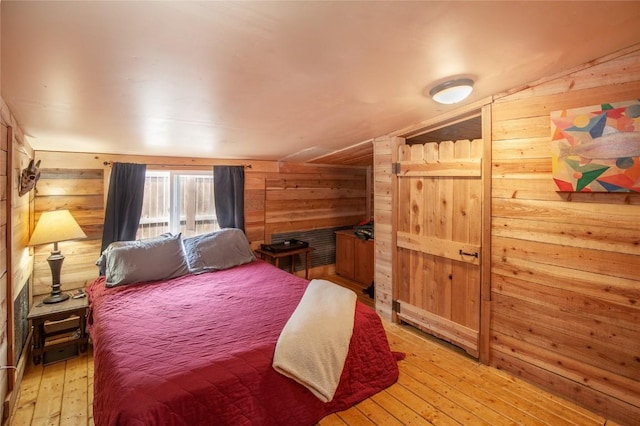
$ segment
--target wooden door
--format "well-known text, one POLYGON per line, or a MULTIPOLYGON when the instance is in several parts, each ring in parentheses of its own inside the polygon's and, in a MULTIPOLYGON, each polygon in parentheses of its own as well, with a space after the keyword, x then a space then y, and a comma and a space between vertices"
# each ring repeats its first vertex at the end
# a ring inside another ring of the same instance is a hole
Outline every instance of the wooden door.
POLYGON ((482 207, 482 140, 462 140, 410 145, 400 145, 398 155, 399 163, 394 167, 398 183, 396 237, 396 309, 398 318, 415 325, 425 331, 458 345, 474 356, 478 356, 480 322, 482 207))

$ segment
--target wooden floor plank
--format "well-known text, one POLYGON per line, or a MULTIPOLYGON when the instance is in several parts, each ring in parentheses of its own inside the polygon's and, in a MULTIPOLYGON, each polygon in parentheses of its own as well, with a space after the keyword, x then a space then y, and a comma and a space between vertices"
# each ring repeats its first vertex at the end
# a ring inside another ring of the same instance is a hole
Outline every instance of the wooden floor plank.
POLYGON ((417 425, 424 426, 433 424, 404 404, 385 390, 371 397, 371 399, 395 418, 399 420, 402 425, 417 425))
POLYGON ((31 424, 35 409, 37 399, 41 384, 42 374, 42 369, 32 369, 31 374, 24 374, 20 391, 20 398, 16 404, 16 414, 14 417, 13 421, 15 425, 27 425, 31 424))
MULTIPOLYGON (((407 388, 400 383, 396 383, 385 391, 404 403, 408 408, 426 421, 437 426, 453 426, 460 425, 460 423, 447 415, 429 402, 431 396, 427 391, 416 393, 407 388)), ((402 367, 400 367, 403 375, 402 367)))
POLYGON ((358 404, 358 408, 369 420, 378 425, 393 426, 402 426, 402 423, 390 413, 382 407, 373 399, 370 398, 365 400, 358 404))
POLYGON ((359 410, 357 406, 356 406, 337 414, 347 425, 354 426, 368 426, 375 425, 375 423, 366 417, 364 413, 359 410))
POLYGON ((413 367, 408 363, 404 363, 403 368, 404 374, 400 375, 398 382, 413 391, 423 394, 430 395, 429 400, 436 408, 463 425, 495 425, 494 412, 491 410, 481 411, 482 407, 478 406, 470 408, 470 403, 467 397, 444 383, 413 367), (473 413, 475 408, 481 417, 473 413), (492 418, 488 420, 485 416, 492 418))
POLYGON ((87 413, 88 419, 87 424, 90 426, 94 424, 93 417, 93 407, 92 403, 94 394, 94 379, 94 367, 92 349, 90 345, 88 349, 87 364, 87 386, 88 392, 87 396, 88 406, 87 413))
POLYGON ((410 351, 417 356, 418 362, 411 357, 407 358, 407 362, 416 362, 418 367, 426 368, 429 374, 432 374, 447 382, 452 386, 459 389, 472 398, 498 412, 511 421, 521 424, 531 422, 534 415, 537 423, 550 425, 566 423, 561 416, 544 412, 544 404, 540 404, 540 401, 530 401, 521 394, 515 395, 509 391, 506 382, 499 380, 494 381, 495 387, 491 386, 491 392, 487 392, 492 378, 483 377, 482 373, 486 367, 479 364, 474 360, 467 359, 466 355, 461 353, 457 354, 449 349, 436 345, 429 346, 423 345, 400 338, 400 340, 391 340, 398 350, 410 351), (438 361, 446 356, 450 356, 446 368, 441 368, 438 361))
POLYGON ((494 393, 487 392, 486 389, 478 389, 465 383, 453 374, 432 363, 424 363, 420 358, 407 358, 408 363, 414 363, 408 371, 412 376, 420 378, 423 373, 429 377, 435 377, 439 379, 443 385, 441 388, 446 396, 473 413, 479 412, 483 413, 482 419, 493 424, 506 424, 518 421, 513 417, 520 417, 520 420, 530 420, 529 416, 522 415, 512 406, 498 399, 493 397, 494 393), (416 374, 411 372, 416 370, 416 374), (516 411, 519 415, 514 415, 516 411))
POLYGON ((336 414, 332 414, 324 418, 319 422, 318 423, 319 426, 342 426, 347 424, 336 414))
MULTIPOLYGON (((448 379, 454 384, 458 380, 456 387, 463 389, 474 398, 495 409, 514 421, 520 423, 530 423, 554 425, 562 424, 591 426, 604 424, 604 419, 574 404, 552 395, 496 369, 478 363, 474 360, 468 359, 466 355, 460 351, 453 351, 438 343, 429 345, 416 343, 414 338, 407 334, 419 332, 409 328, 400 328, 397 333, 388 333, 393 346, 398 350, 412 351, 424 360, 423 366, 438 365, 440 360, 447 356, 446 368, 430 370, 431 373, 441 377, 454 375, 457 379, 448 379)), ((392 327, 398 327, 392 324, 387 324, 387 332, 392 327)))
POLYGON ((88 417, 88 388, 87 365, 87 357, 78 357, 67 361, 61 412, 61 424, 72 426, 83 426, 87 425, 88 417))
POLYGON ((498 371, 488 366, 480 366, 480 379, 489 385, 495 387, 503 398, 509 401, 528 414, 549 425, 569 424, 586 426, 601 425, 605 424, 605 419, 570 402, 543 391, 530 384, 515 379, 506 373, 498 371))
POLYGON ((65 363, 58 363, 47 366, 43 369, 41 383, 35 407, 32 425, 59 425, 65 374, 65 363))

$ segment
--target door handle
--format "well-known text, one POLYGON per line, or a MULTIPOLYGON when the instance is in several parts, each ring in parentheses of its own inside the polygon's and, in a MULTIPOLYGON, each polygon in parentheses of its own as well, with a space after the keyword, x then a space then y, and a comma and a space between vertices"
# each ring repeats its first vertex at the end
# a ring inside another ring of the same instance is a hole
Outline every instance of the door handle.
POLYGON ((467 256, 471 256, 477 258, 479 257, 478 252, 472 253, 464 252, 461 248, 459 251, 460 256, 461 255, 467 256))

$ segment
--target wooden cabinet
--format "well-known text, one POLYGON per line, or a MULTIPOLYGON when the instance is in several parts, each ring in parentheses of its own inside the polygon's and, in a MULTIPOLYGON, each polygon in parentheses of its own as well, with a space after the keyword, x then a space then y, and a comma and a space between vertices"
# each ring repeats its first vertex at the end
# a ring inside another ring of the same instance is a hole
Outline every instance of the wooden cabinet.
POLYGON ((336 274, 340 276, 360 283, 367 286, 373 281, 374 273, 374 240, 362 240, 356 237, 352 230, 336 231, 336 274))
POLYGON ((336 274, 349 279, 354 279, 354 241, 353 232, 349 231, 338 231, 336 234, 336 261, 335 266, 336 274))

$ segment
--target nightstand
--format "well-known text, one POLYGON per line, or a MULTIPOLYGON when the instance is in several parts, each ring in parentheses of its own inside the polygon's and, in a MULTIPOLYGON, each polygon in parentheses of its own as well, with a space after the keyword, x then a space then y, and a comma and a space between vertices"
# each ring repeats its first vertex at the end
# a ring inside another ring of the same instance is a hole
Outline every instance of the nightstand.
POLYGON ((309 254, 315 249, 311 247, 304 247, 306 248, 301 248, 290 250, 275 252, 269 251, 261 248, 254 251, 259 254, 262 260, 263 259, 268 256, 275 264, 275 266, 279 268, 279 262, 280 258, 285 257, 290 257, 290 273, 294 275, 295 269, 295 259, 296 255, 303 254, 305 255, 305 279, 308 279, 309 263, 309 254))
POLYGON ((34 297, 34 303, 28 315, 33 328, 33 362, 37 365, 42 361, 44 365, 76 356, 81 352, 86 351, 88 343, 88 336, 86 332, 86 321, 88 306, 88 296, 79 299, 70 298, 62 302, 51 304, 45 304, 41 302, 47 295, 34 297), (67 319, 71 320, 62 322, 67 319), (77 318, 77 322, 73 320, 77 318))

